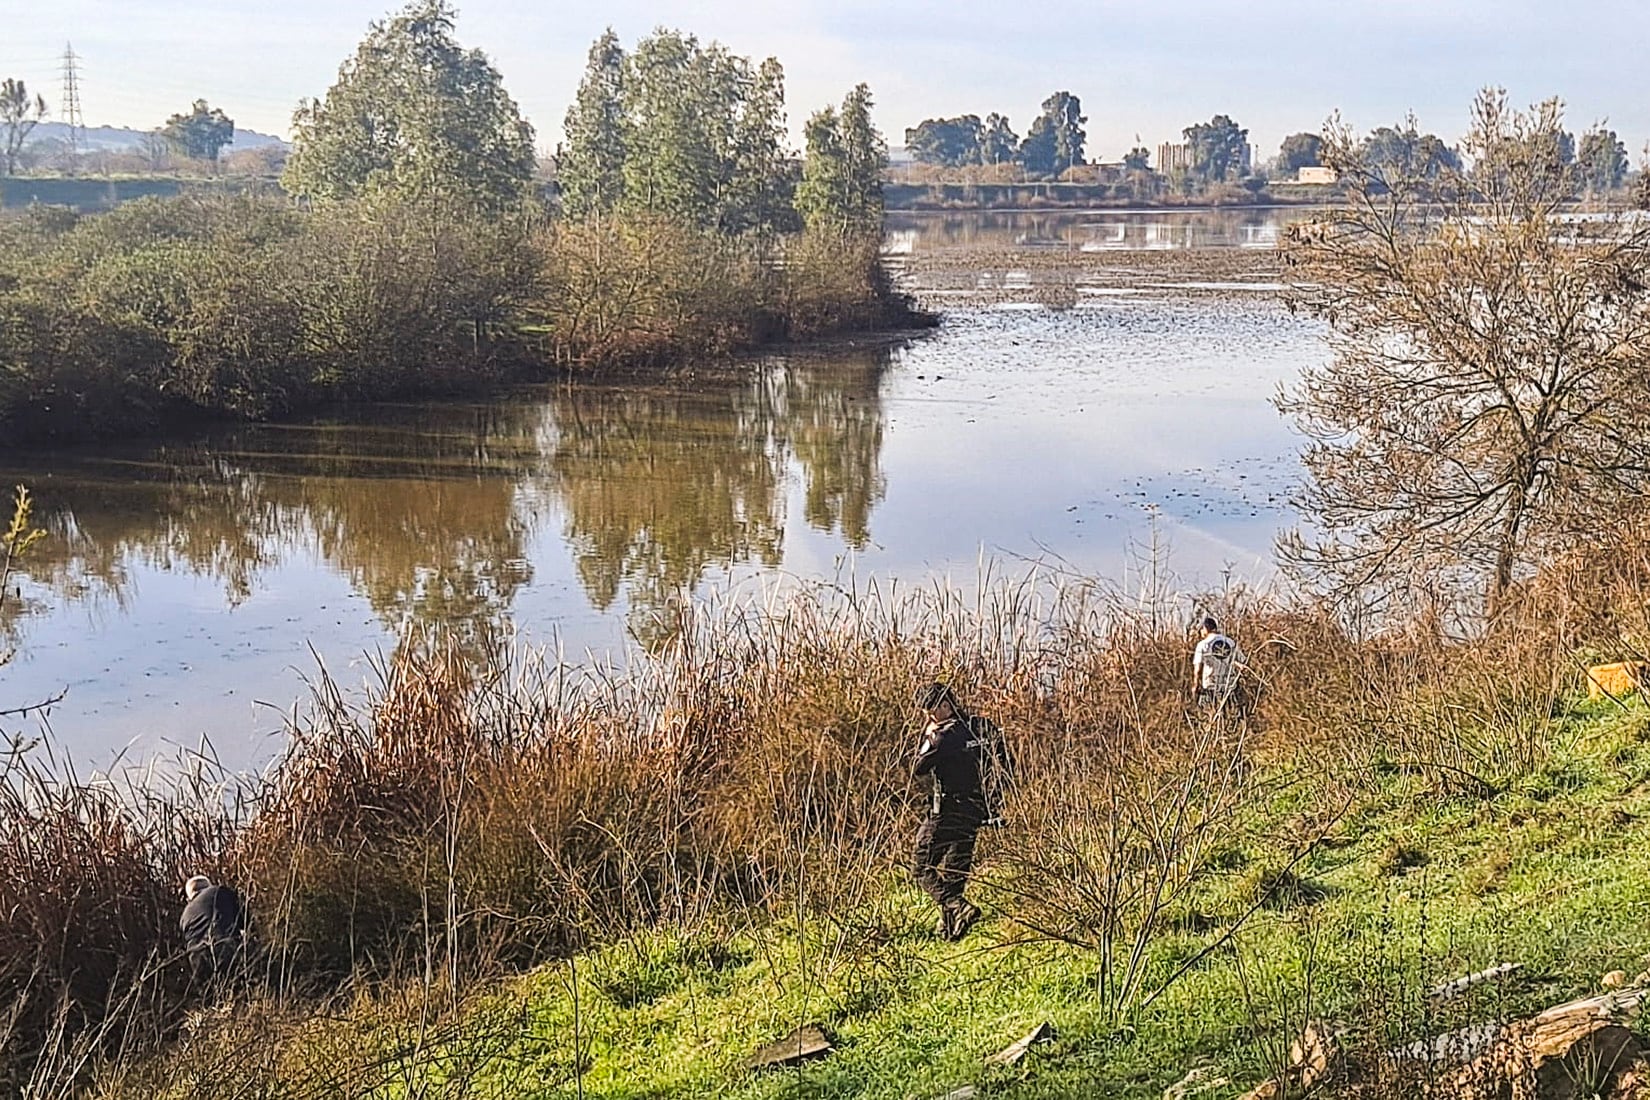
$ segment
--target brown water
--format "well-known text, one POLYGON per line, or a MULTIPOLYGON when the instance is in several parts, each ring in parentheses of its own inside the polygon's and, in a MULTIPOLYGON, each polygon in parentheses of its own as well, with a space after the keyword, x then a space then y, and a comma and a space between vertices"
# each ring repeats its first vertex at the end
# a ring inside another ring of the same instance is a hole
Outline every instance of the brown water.
POLYGON ((1323 355, 1317 332, 1265 294, 1141 294, 1087 297, 1059 310, 1017 300, 949 309, 931 334, 788 354, 654 384, 536 387, 484 402, 380 406, 310 423, 236 427, 163 443, 105 447, 6 460, 0 478, 32 485, 49 538, 36 549, 4 626, 17 657, 0 671, 0 706, 67 689, 48 719, 56 735, 86 765, 105 766, 128 743, 139 756, 208 736, 231 765, 266 759, 319 656, 346 684, 369 675, 367 655, 389 651, 409 625, 446 622, 474 635, 501 628, 566 650, 570 659, 617 652, 658 636, 661 608, 723 586, 749 591, 794 579, 973 581, 983 556, 1013 570, 1036 558, 1123 580, 1155 521, 1182 589, 1220 584, 1224 573, 1264 579, 1295 467, 1295 440, 1267 402, 1277 385, 1323 355))

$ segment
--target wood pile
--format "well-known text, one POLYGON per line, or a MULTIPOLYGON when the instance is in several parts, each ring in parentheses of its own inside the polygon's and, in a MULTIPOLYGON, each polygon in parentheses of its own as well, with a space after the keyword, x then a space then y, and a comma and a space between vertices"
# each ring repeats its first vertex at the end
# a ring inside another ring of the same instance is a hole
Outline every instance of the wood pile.
POLYGON ((1480 1024, 1390 1050, 1372 1059, 1360 1059, 1343 1048, 1339 1033, 1320 1023, 1311 1023, 1293 1045, 1286 1071, 1245 1094, 1242 1100, 1288 1100, 1308 1096, 1370 1098, 1393 1096, 1397 1084, 1405 1095, 1472 1100, 1650 1100, 1650 1053, 1632 1029, 1650 998, 1650 981, 1640 983, 1548 1008, 1534 1016, 1509 1023, 1480 1024))

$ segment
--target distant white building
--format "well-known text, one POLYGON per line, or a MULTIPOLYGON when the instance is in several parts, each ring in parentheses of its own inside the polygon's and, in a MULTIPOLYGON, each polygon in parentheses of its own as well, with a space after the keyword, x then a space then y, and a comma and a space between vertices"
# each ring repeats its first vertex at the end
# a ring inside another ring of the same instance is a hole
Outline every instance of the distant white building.
POLYGON ((1320 166, 1308 166, 1299 168, 1296 183, 1306 185, 1334 185, 1337 181, 1337 175, 1333 168, 1320 166))
POLYGON ((1189 143, 1162 143, 1157 147, 1156 162, 1156 171, 1166 175, 1190 171, 1192 163, 1191 153, 1189 143))

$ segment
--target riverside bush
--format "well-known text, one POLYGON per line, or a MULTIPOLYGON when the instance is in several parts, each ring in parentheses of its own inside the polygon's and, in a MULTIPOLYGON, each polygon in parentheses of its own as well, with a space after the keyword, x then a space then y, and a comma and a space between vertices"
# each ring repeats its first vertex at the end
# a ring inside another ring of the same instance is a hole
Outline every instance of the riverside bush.
POLYGON ((875 241, 733 237, 648 216, 553 224, 531 210, 485 218, 465 206, 375 194, 303 212, 266 195, 187 195, 136 200, 103 214, 78 215, 43 207, 0 218, 0 434, 10 442, 94 435, 193 416, 268 417, 329 401, 459 390, 554 368, 655 363, 845 329, 909 324, 913 315, 881 274, 875 241))

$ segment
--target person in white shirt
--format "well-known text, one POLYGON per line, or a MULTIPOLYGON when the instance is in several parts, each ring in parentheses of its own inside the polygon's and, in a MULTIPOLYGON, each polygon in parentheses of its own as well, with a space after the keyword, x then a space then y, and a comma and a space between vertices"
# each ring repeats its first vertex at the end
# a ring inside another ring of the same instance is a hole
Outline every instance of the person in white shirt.
POLYGON ((1244 702, 1241 681, 1241 672, 1248 660, 1235 641, 1220 631, 1218 622, 1213 617, 1206 617, 1202 624, 1203 633, 1193 652, 1193 699, 1199 707, 1217 707, 1230 702, 1242 709, 1244 702))

